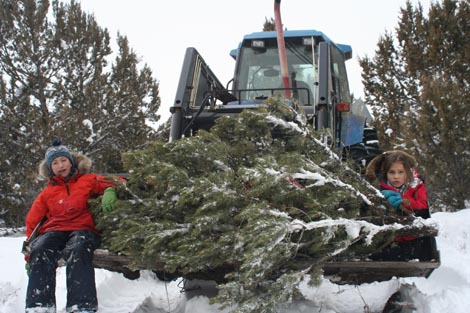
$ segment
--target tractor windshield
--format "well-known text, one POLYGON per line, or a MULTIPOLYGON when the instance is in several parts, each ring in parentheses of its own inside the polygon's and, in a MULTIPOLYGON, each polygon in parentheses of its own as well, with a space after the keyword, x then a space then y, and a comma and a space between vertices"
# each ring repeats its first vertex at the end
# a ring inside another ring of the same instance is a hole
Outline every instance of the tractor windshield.
MULTIPOLYGON (((272 39, 264 39, 262 47, 246 46, 242 46, 239 56, 237 81, 235 87, 239 93, 239 100, 243 101, 245 100, 249 101, 262 100, 278 93, 282 93, 282 86, 280 68, 279 55, 276 38, 272 39)), ((295 93, 301 102, 312 105, 314 102, 314 90, 313 85, 316 78, 316 71, 314 71, 313 60, 312 46, 306 46, 301 44, 301 38, 293 38, 290 40, 286 40, 286 51, 289 68, 289 75, 291 87, 295 89, 295 93)))
MULTIPOLYGON (((252 39, 244 41, 237 57, 238 61, 233 89, 234 95, 241 101, 250 101, 263 100, 271 96, 283 93, 280 68, 279 54, 276 37, 259 40, 252 39)), ((317 45, 311 43, 315 42, 314 37, 286 37, 285 42, 290 84, 293 91, 293 97, 298 99, 302 105, 314 105, 317 101, 318 87, 318 60, 317 45)), ((340 101, 349 101, 349 90, 346 73, 344 58, 338 48, 332 45, 331 63, 332 67, 333 88, 340 101)))

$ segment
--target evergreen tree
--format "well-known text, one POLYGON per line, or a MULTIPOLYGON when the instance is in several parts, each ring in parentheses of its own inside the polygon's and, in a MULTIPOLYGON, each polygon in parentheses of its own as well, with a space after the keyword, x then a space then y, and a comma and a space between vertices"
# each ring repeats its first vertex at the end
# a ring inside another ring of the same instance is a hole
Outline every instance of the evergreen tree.
POLYGON ((32 172, 37 168, 41 149, 40 144, 48 138, 48 130, 51 126, 53 118, 49 109, 50 104, 47 100, 50 85, 48 81, 58 73, 58 67, 56 62, 57 52, 54 47, 52 34, 47 17, 49 1, 10 1, 2 0, 0 7, 0 66, 2 78, 4 82, 0 107, 0 122, 2 129, 0 146, 2 185, 3 183, 1 203, 2 209, 7 210, 6 221, 12 222, 24 216, 28 205, 27 191, 34 185, 32 172))
POLYGON ((126 37, 118 35, 117 40, 119 51, 115 61, 112 65, 111 74, 109 78, 109 89, 104 102, 103 111, 107 113, 99 119, 100 125, 96 125, 101 137, 93 147, 92 156, 96 156, 94 160, 100 160, 103 168, 110 167, 116 160, 120 160, 120 155, 123 151, 137 148, 155 136, 155 131, 145 123, 156 123, 160 118, 157 112, 160 103, 158 86, 149 67, 145 65, 139 70, 139 63, 137 55, 132 50, 126 37))
POLYGON ((117 206, 110 215, 102 212, 99 199, 94 200, 93 211, 103 239, 103 247, 131 258, 133 269, 151 269, 163 271, 171 277, 214 279, 219 282, 219 295, 215 300, 227 305, 240 304, 236 312, 271 312, 296 297, 298 284, 310 273, 314 284, 324 263, 334 257, 340 260, 363 258, 385 243, 393 240, 400 219, 393 215, 386 217, 386 204, 378 191, 345 163, 320 140, 321 134, 316 133, 294 109, 275 99, 268 99, 265 106, 255 110, 246 110, 238 115, 219 118, 209 132, 200 130, 195 136, 169 142, 154 141, 144 148, 125 153, 123 158, 130 175, 125 184, 119 184, 117 206))
POLYGON ((275 22, 273 18, 271 18, 268 20, 265 16, 265 21, 263 25, 263 31, 275 31, 275 22))
POLYGON ((160 103, 157 83, 152 77, 152 71, 145 65, 141 67, 135 53, 131 51, 126 38, 119 35, 118 42, 120 49, 118 56, 111 68, 108 64, 111 54, 109 33, 97 24, 93 16, 83 13, 78 2, 63 3, 54 0, 50 9, 50 1, 26 0, 0 0, 0 65, 1 77, 0 120, 2 127, 2 134, 0 138, 1 175, 6 178, 0 199, 0 206, 23 217, 32 200, 39 190, 36 177, 38 163, 42 159, 45 150, 55 138, 59 138, 73 150, 87 154, 94 159, 94 171, 107 172, 121 172, 120 152, 139 146, 153 136, 153 130, 146 124, 147 120, 156 122, 159 117, 156 113, 160 103), (22 196, 14 206, 6 200, 12 192, 22 196), (121 70, 128 65, 129 71, 121 70), (53 14, 47 14, 51 8, 53 14))
POLYGON ((465 201, 469 200, 470 166, 470 155, 468 151, 468 140, 470 140, 468 106, 470 99, 470 66, 468 60, 468 51, 470 51, 470 3, 466 1, 445 0, 440 3, 433 3, 429 9, 428 18, 424 16, 422 6, 414 7, 409 0, 402 10, 395 37, 390 33, 385 34, 378 42, 378 48, 373 59, 365 57, 360 60, 362 66, 366 100, 372 107, 376 118, 375 125, 379 131, 379 137, 384 149, 401 148, 407 149, 416 155, 424 169, 432 205, 452 210, 465 208, 465 201))

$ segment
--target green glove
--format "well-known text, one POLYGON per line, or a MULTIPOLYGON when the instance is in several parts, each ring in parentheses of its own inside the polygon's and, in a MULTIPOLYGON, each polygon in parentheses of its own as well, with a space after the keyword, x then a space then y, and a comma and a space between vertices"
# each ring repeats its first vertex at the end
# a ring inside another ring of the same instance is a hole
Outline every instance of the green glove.
POLYGON ((28 278, 30 275, 30 266, 29 262, 26 262, 25 264, 25 268, 28 278))
POLYGON ((110 187, 106 188, 103 194, 101 202, 103 211, 106 213, 111 213, 114 208, 117 199, 116 195, 116 191, 114 187, 110 187))

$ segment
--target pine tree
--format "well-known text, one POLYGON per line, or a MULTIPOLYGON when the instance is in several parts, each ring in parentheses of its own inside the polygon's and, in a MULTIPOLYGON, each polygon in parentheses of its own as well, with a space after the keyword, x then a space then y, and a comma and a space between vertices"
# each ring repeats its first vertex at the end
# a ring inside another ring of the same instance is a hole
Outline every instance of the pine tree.
POLYGON ((48 107, 51 103, 47 101, 48 80, 56 75, 58 69, 55 62, 49 61, 55 58, 57 52, 54 48, 52 34, 49 30, 49 23, 47 16, 49 4, 47 0, 37 3, 33 1, 8 1, 2 0, 0 8, 0 66, 3 83, 3 88, 0 106, 0 123, 2 127, 2 132, 0 145, 1 163, 0 168, 4 186, 1 202, 2 209, 8 211, 6 221, 11 222, 16 221, 24 216, 27 209, 28 191, 34 184, 34 177, 32 173, 37 167, 39 148, 38 143, 45 141, 51 124, 52 117, 48 107))
POLYGON ((102 168, 109 167, 116 160, 120 160, 120 153, 126 150, 135 149, 155 136, 155 132, 151 127, 147 126, 147 122, 154 123, 158 121, 160 117, 157 113, 160 103, 158 86, 149 68, 146 64, 139 71, 139 63, 137 55, 132 50, 126 37, 118 35, 117 40, 119 51, 110 73, 109 80, 109 89, 103 104, 102 112, 107 112, 98 119, 100 123, 97 127, 100 131, 101 140, 95 145, 92 154, 102 163, 102 168))
POLYGON ((273 18, 271 18, 268 20, 265 16, 265 21, 263 25, 263 31, 275 31, 275 22, 273 18))
POLYGON ((363 72, 366 100, 372 107, 377 118, 375 123, 379 131, 379 137, 384 149, 399 148, 407 149, 416 155, 424 169, 432 206, 451 210, 462 209, 469 198, 468 186, 470 174, 470 159, 467 148, 469 139, 467 106, 470 98, 468 52, 470 48, 469 31, 470 5, 468 1, 445 0, 440 3, 433 3, 429 9, 428 18, 424 16, 422 6, 414 7, 409 0, 402 10, 395 37, 389 33, 379 39, 377 51, 373 59, 365 57, 360 60, 363 72))
MULTIPOLYGON (((117 40, 121 50, 111 69, 109 63, 111 54, 109 33, 97 24, 93 16, 83 13, 78 2, 62 3, 55 0, 50 7, 49 1, 25 0, 1 0, 0 15, 0 66, 2 82, 2 94, 0 106, 0 122, 5 130, 2 134, 0 143, 2 160, 1 175, 8 177, 5 190, 13 190, 26 197, 20 198, 21 212, 17 214, 22 217, 40 187, 37 180, 37 166, 47 148, 56 137, 73 150, 87 154, 94 160, 94 170, 101 172, 122 172, 121 152, 143 144, 153 136, 153 130, 147 125, 147 121, 156 121, 160 118, 156 113, 160 104, 157 82, 153 79, 151 70, 145 65, 141 67, 135 53, 131 51, 125 38, 120 36, 117 40), (125 71, 118 69, 126 66, 133 70, 125 71), (48 14, 51 9, 53 14, 48 14)), ((18 210, 18 203, 14 206, 1 200, 6 198, 2 195, 0 204, 11 212, 18 210)))
POLYGON ((290 302, 296 296, 298 284, 310 274, 313 282, 317 281, 323 263, 332 258, 361 258, 377 250, 378 246, 393 240, 396 228, 383 224, 386 212, 383 200, 375 189, 345 163, 319 139, 322 135, 315 132, 295 110, 275 99, 268 99, 266 107, 247 111, 235 116, 219 118, 210 132, 200 131, 195 136, 171 142, 154 141, 143 149, 126 152, 123 157, 130 175, 127 182, 118 187, 119 201, 112 214, 103 214, 97 198, 93 207, 96 223, 102 234, 104 248, 131 257, 133 269, 156 269, 177 277, 215 279, 220 283, 217 300, 225 305, 239 304, 238 312, 269 312, 283 304, 290 302))
POLYGON ((470 3, 466 1, 443 1, 442 4, 437 3, 431 6, 426 26, 429 45, 426 55, 422 80, 422 113, 416 121, 422 130, 417 133, 421 149, 428 157, 425 161, 425 165, 429 174, 429 180, 436 192, 438 191, 443 205, 447 206, 452 209, 460 209, 465 207, 465 201, 469 201, 470 167, 470 158, 468 144, 470 138, 468 105, 470 104, 470 67, 468 50, 470 50, 470 3))
POLYGON ((379 41, 375 57, 371 61, 367 56, 361 60, 363 83, 365 87, 365 96, 366 102, 370 104, 373 112, 373 115, 377 117, 371 124, 378 129, 379 141, 383 150, 387 150, 400 146, 406 148, 410 148, 406 131, 410 125, 409 116, 410 108, 416 104, 418 95, 416 93, 417 87, 414 79, 408 77, 407 69, 402 65, 405 63, 402 56, 395 46, 392 34, 386 33, 379 41), (402 112, 406 112, 405 116, 402 112))

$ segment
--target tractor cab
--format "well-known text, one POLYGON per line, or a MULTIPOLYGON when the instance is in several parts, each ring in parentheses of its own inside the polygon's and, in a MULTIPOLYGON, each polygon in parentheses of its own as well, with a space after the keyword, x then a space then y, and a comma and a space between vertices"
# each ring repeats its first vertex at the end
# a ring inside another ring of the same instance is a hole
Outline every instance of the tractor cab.
POLYGON ((171 108, 172 120, 170 140, 174 140, 192 135, 200 129, 210 129, 218 117, 239 113, 243 110, 258 107, 268 98, 278 96, 283 98, 304 113, 308 121, 317 129, 329 129, 333 144, 340 149, 363 142, 364 128, 370 116, 364 102, 358 102, 357 107, 352 106, 345 63, 352 55, 352 48, 348 45, 336 44, 321 32, 314 30, 284 31, 289 80, 288 86, 283 84, 281 74, 280 50, 278 46, 276 32, 256 32, 245 36, 237 48, 229 52, 236 62, 233 78, 225 88, 193 47, 187 49, 175 100, 175 105, 171 108))
MULTIPOLYGON (((328 89, 336 96, 336 101, 351 103, 345 64, 345 61, 351 58, 352 50, 349 45, 336 45, 321 32, 313 30, 305 30, 303 31, 285 31, 284 34, 291 95, 301 105, 313 113, 316 105, 328 102, 330 96, 328 89), (320 78, 320 68, 324 75, 328 79, 320 78)), ((237 61, 232 89, 232 93, 241 101, 254 101, 263 100, 274 95, 275 92, 285 94, 281 79, 281 72, 277 37, 275 32, 257 32, 245 36, 238 48, 231 51, 230 55, 237 61)))
MULTIPOLYGON (((275 35, 271 33, 263 32, 261 33, 254 33, 245 37, 239 48, 231 51, 231 56, 238 61, 236 66, 232 91, 240 102, 257 102, 264 100, 277 94, 284 95, 284 88, 282 85, 280 64, 279 59, 279 52, 275 35)), ((294 37, 287 37, 286 40, 288 44, 286 48, 292 98, 297 100, 300 105, 310 108, 311 113, 313 113, 318 93, 314 83, 318 81, 318 57, 315 57, 318 50, 318 45, 315 45, 315 38, 311 32, 304 32, 305 37, 299 37, 298 34, 294 37)))

